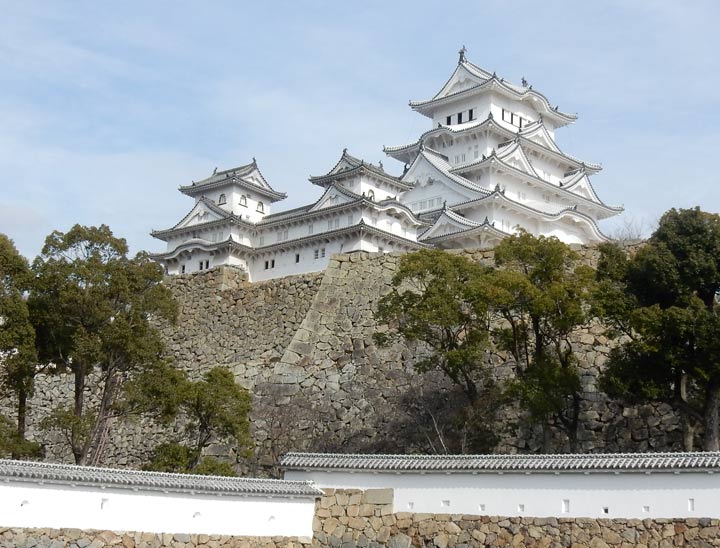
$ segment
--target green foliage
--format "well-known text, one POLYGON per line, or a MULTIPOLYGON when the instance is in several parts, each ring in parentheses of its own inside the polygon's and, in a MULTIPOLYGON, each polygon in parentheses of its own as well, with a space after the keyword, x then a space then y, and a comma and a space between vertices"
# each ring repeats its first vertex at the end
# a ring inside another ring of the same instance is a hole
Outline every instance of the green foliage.
POLYGON ((536 237, 523 232, 506 239, 495 250, 497 269, 486 268, 462 256, 437 250, 425 250, 402 257, 392 282, 393 290, 380 300, 376 317, 389 325, 386 331, 380 331, 375 337, 376 342, 389 345, 397 336, 409 341, 421 341, 431 349, 429 355, 418 360, 415 368, 421 372, 439 369, 465 391, 473 408, 478 403, 481 386, 484 399, 491 391, 496 409, 503 392, 488 382, 487 365, 490 353, 506 352, 514 356, 518 370, 518 379, 510 385, 511 393, 530 413, 532 419, 547 425, 554 423, 567 431, 572 447, 576 442, 579 408, 580 386, 575 357, 570 339, 573 333, 588 322, 594 286, 594 270, 579 263, 579 257, 566 245, 553 238, 536 237))
POLYGON ((438 250, 423 250, 404 256, 400 261, 399 267, 392 280, 393 290, 380 300, 376 317, 382 322, 390 322, 390 331, 376 336, 375 341, 381 344, 389 344, 397 335, 409 341, 422 341, 430 347, 431 351, 428 356, 419 360, 414 367, 422 372, 438 369, 442 371, 455 383, 462 388, 472 403, 478 398, 478 391, 475 379, 476 373, 483 368, 485 353, 489 346, 487 323, 488 310, 483 291, 486 269, 459 255, 454 255, 438 250))
POLYGON ((720 399, 720 318, 718 312, 717 298, 720 287, 720 216, 703 212, 696 208, 688 210, 670 210, 661 219, 658 228, 644 247, 630 258, 614 247, 602 247, 601 266, 599 270, 598 309, 610 327, 627 335, 630 340, 612 352, 608 365, 600 380, 600 387, 610 395, 633 403, 656 401, 669 402, 679 411, 689 426, 702 425, 704 430, 704 448, 718 451, 718 403, 720 399))
POLYGON ((492 275, 493 307, 497 320, 493 325, 493 336, 498 348, 510 353, 515 359, 518 366, 518 377, 508 385, 509 390, 529 412, 531 419, 547 428, 551 423, 566 431, 572 450, 577 450, 577 430, 579 422, 580 384, 571 337, 580 328, 589 323, 594 287, 594 270, 580 263, 579 256, 566 245, 555 238, 535 237, 525 231, 504 239, 495 250, 496 265, 501 268, 492 275))
POLYGON ((153 453, 150 463, 143 467, 144 470, 164 472, 219 476, 226 476, 233 477, 237 475, 230 464, 211 457, 205 457, 196 464, 199 456, 196 451, 180 444, 174 443, 166 443, 158 446, 153 453))
POLYGON ((0 457, 4 458, 11 457, 17 459, 39 458, 42 457, 42 447, 40 444, 26 440, 18 434, 15 425, 8 419, 0 414, 0 457))
POLYGON ((12 453, 16 459, 28 454, 22 447, 25 442, 25 430, 27 399, 34 393, 34 381, 36 373, 37 356, 35 348, 35 332, 30 320, 29 310, 23 294, 30 288, 33 278, 27 261, 18 253, 11 240, 0 233, 0 394, 13 395, 17 401, 17 412, 16 441, 12 443, 19 451, 12 453))
POLYGON ((202 381, 189 383, 181 407, 188 419, 187 431, 189 438, 195 440, 194 446, 198 451, 207 446, 213 438, 231 438, 239 448, 244 448, 247 453, 252 446, 248 418, 251 407, 251 398, 249 392, 235 382, 232 374, 227 368, 215 367, 203 375, 202 381))
POLYGON ((133 409, 141 409, 164 422, 180 414, 185 424, 182 443, 164 444, 158 447, 150 464, 153 470, 201 473, 216 473, 222 476, 223 463, 201 458, 202 451, 217 439, 230 441, 238 450, 241 455, 249 456, 253 444, 249 429, 249 415, 251 407, 251 398, 249 392, 235 382, 232 373, 224 367, 214 367, 203 375, 200 381, 190 381, 185 374, 170 368, 165 375, 161 373, 141 376, 129 387, 124 405, 133 409), (207 472, 195 471, 200 467, 207 472))
POLYGON ((149 320, 158 316, 173 320, 176 314, 176 305, 168 289, 162 284, 163 270, 144 253, 128 259, 125 240, 114 237, 108 226, 88 227, 76 226, 66 233, 54 232, 48 237, 41 253, 32 266, 36 277, 28 302, 36 331, 41 362, 54 364, 58 373, 71 372, 75 381, 74 401, 71 407, 77 423, 71 426, 63 414, 53 415, 58 422, 45 421, 46 427, 73 432, 68 438, 77 463, 84 463, 91 449, 97 446, 105 422, 117 413, 116 403, 122 394, 122 385, 137 376, 165 366, 162 339, 149 320), (88 373, 100 370, 102 386, 99 406, 88 413, 84 396, 88 373), (90 429, 84 429, 91 415, 95 418, 90 429))

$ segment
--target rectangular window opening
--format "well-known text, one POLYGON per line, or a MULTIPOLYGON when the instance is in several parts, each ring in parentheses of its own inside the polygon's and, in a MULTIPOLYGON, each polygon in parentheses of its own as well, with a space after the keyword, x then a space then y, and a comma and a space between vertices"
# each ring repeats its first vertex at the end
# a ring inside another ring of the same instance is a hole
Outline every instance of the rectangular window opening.
POLYGON ((474 109, 469 109, 468 113, 469 115, 469 121, 473 121, 475 119, 474 116, 474 109))
POLYGON ((602 512, 604 515, 608 515, 609 513, 609 507, 602 507, 602 512))
POLYGON ((205 263, 205 269, 209 269, 209 260, 206 260, 205 263))
POLYGON ((642 507, 643 513, 649 513, 650 511, 650 506, 646 505, 645 505, 642 507))
POLYGON ((449 507, 450 505, 450 500, 442 500, 441 503, 441 507, 449 507))
POLYGON ((688 511, 695 511, 695 499, 693 498, 689 498, 688 501, 688 511))
POLYGON ((570 509, 570 500, 568 499, 563 499, 562 502, 562 513, 569 513, 570 509))
POLYGON ((446 119, 446 125, 450 126, 452 122, 451 117, 452 116, 447 116, 446 119))
POLYGON ((295 257, 295 263, 299 263, 300 261, 300 254, 296 254, 295 257))
POLYGON ((463 122, 463 117, 462 113, 458 113, 457 116, 458 124, 464 123, 463 122))
POLYGON ((265 261, 264 264, 264 268, 265 270, 269 269, 269 261, 265 261))
POLYGON ((273 258, 271 261, 271 268, 274 268, 275 266, 275 261, 273 258))
POLYGON ((186 267, 183 263, 183 265, 181 265, 181 273, 183 273, 183 275, 186 271, 186 267))
POLYGON ((322 248, 321 248, 320 252, 320 256, 324 258, 325 256, 326 251, 324 247, 322 248))
POLYGON ((414 508, 414 502, 408 502, 407 505, 407 509, 409 510, 413 510, 414 508))
POLYGON ((525 512, 525 505, 523 504, 518 504, 518 512, 525 512))
POLYGON ((479 511, 481 512, 485 512, 486 510, 486 505, 484 504, 479 504, 479 511))

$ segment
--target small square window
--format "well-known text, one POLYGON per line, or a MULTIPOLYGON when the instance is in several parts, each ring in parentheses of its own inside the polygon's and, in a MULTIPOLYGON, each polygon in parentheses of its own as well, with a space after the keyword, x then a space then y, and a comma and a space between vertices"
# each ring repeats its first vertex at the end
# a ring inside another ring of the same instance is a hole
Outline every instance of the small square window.
POLYGON ((602 507, 602 512, 604 515, 608 515, 609 513, 609 507, 602 507))

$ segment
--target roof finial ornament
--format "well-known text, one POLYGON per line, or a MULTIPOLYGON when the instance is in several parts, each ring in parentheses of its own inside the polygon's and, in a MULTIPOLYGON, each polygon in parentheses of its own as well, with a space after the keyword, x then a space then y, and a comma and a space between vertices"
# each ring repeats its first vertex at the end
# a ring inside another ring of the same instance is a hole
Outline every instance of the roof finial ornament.
POLYGON ((379 161, 378 165, 379 169, 384 171, 383 165, 382 161, 379 161))
POLYGON ((494 191, 496 192, 500 192, 501 190, 501 188, 499 184, 500 183, 496 184, 494 191))
POLYGON ((491 110, 488 115, 488 120, 493 120, 494 118, 494 116, 491 110))
POLYGON ((409 166, 406 162, 404 165, 403 172, 403 176, 407 173, 409 169, 409 166))
POLYGON ((484 224, 489 224, 489 219, 486 215, 483 223, 484 224))
POLYGON ((467 51, 467 49, 464 44, 461 49, 459 51, 459 63, 462 63, 466 61, 466 59, 465 55, 467 51))
POLYGON ((521 79, 521 84, 524 88, 528 88, 529 86, 528 82, 524 76, 521 79))
POLYGON ((346 146, 344 149, 343 147, 343 153, 344 155, 348 153, 347 152, 348 150, 346 146))
POLYGON ((445 199, 443 202, 443 210, 446 210, 447 208, 447 202, 445 199))
POLYGON ((253 155, 252 160, 254 165, 258 164, 257 163, 256 159, 253 155))
POLYGON ((213 171, 213 175, 216 175, 217 173, 218 167, 216 166, 213 171))

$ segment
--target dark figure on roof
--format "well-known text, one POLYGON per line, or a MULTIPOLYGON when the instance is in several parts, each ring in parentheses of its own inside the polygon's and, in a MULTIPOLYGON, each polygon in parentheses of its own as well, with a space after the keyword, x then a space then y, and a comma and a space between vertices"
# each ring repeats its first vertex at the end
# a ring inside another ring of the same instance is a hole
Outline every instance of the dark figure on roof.
POLYGON ((461 62, 461 63, 466 61, 465 54, 467 51, 466 47, 463 45, 461 49, 459 51, 459 62, 461 62))

